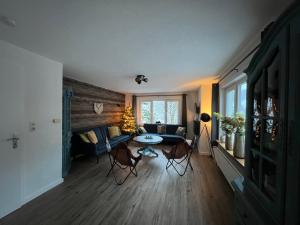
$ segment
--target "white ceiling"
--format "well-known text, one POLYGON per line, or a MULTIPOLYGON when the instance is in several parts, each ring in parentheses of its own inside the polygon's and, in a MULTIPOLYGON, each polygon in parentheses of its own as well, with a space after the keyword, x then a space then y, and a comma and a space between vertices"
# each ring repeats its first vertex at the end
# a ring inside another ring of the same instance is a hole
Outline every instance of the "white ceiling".
POLYGON ((49 58, 62 62, 64 66, 64 74, 77 79, 117 91, 133 93, 170 92, 195 89, 200 83, 216 75, 237 51, 240 45, 250 39, 288 5, 289 0, 28 0, 24 1, 10 0, 0 0, 0 14, 13 18, 17 21, 17 26, 13 29, 0 23, 0 38, 49 58), (138 86, 133 80, 135 74, 145 74, 149 79, 148 84, 138 86))

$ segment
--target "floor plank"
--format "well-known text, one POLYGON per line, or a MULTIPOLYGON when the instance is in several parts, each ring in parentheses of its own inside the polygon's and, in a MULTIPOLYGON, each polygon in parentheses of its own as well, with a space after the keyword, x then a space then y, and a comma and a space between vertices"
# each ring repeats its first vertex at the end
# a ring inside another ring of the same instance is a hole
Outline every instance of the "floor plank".
MULTIPOLYGON (((220 171, 212 159, 206 156, 202 156, 196 153, 192 155, 192 162, 194 170, 188 169, 186 175, 182 177, 178 176, 172 168, 165 170, 166 160, 160 150, 156 150, 159 154, 158 158, 143 157, 137 167, 138 177, 131 176, 122 186, 115 185, 112 176, 105 177, 109 167, 107 155, 102 156, 98 165, 93 158, 82 158, 73 162, 72 169, 64 183, 51 190, 25 205, 13 213, 0 220, 0 224, 7 225, 64 225, 68 224, 81 225, 92 225, 96 224, 111 225, 137 225, 141 224, 148 225, 163 225, 168 224, 177 225, 231 225, 233 220, 233 193, 220 171)), ((132 150, 136 151, 136 146, 131 146, 132 150)), ((165 146, 158 146, 158 148, 168 148, 165 146)))

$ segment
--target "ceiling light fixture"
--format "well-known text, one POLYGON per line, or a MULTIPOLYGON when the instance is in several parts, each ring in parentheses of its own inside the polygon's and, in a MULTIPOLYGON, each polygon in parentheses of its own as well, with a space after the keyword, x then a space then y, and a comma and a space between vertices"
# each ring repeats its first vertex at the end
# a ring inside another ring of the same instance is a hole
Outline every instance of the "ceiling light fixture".
POLYGON ((141 84, 143 82, 147 83, 148 81, 148 77, 147 79, 145 75, 136 75, 135 81, 139 84, 141 84))
POLYGON ((0 15, 0 22, 5 25, 11 27, 16 27, 16 20, 13 19, 2 15, 0 15))

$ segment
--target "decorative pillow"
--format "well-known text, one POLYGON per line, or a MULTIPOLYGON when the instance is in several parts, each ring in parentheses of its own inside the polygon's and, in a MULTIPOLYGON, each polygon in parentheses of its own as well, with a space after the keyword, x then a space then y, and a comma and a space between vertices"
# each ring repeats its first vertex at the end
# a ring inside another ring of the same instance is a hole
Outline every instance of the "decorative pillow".
POLYGON ((160 134, 165 134, 166 132, 166 126, 164 125, 158 125, 157 128, 157 133, 160 134))
POLYGON ((183 136, 184 136, 185 132, 185 127, 178 127, 176 133, 176 135, 183 136))
POLYGON ((86 134, 83 133, 79 134, 79 135, 81 139, 84 143, 91 143, 86 134))
POLYGON ((91 143, 96 144, 98 143, 98 140, 96 135, 94 131, 90 130, 92 131, 87 132, 86 134, 91 143))
POLYGON ((144 127, 139 127, 138 130, 139 135, 140 134, 144 134, 148 132, 147 131, 144 127))
POLYGON ((111 126, 113 127, 108 127, 109 135, 110 138, 113 138, 121 135, 121 132, 119 127, 117 126, 111 126))

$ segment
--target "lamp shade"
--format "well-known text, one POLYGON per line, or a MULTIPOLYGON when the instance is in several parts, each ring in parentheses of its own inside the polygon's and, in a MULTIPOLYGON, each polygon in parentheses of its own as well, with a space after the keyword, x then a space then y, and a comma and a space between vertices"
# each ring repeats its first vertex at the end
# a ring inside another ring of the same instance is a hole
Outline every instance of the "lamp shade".
POLYGON ((205 122, 209 122, 211 119, 210 115, 206 113, 201 113, 200 120, 201 118, 201 121, 205 122))

